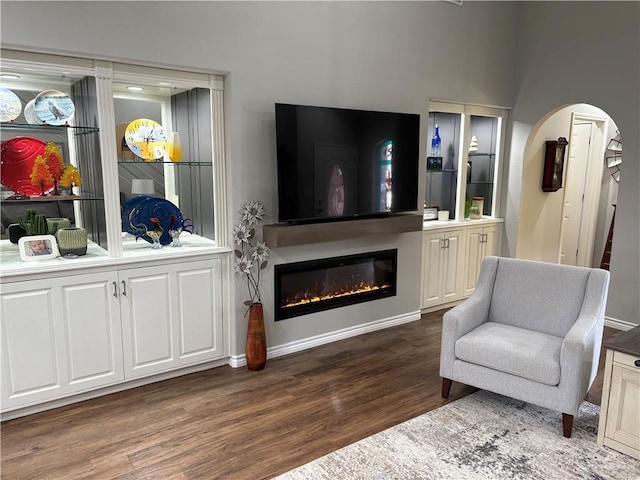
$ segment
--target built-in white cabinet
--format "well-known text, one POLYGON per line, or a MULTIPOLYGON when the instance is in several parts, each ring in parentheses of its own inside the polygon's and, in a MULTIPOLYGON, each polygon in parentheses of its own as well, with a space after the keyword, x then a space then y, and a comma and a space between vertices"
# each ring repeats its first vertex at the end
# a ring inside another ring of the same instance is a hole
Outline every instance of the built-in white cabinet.
POLYGON ((14 117, 2 122, 3 170, 10 169, 16 182, 0 185, 0 207, 4 227, 17 222, 29 207, 50 218, 66 217, 71 225, 85 228, 88 239, 87 253, 77 258, 59 257, 22 262, 18 246, 3 227, 0 231, 1 395, 3 419, 60 399, 101 389, 112 390, 119 384, 142 384, 145 377, 167 377, 211 363, 221 364, 228 350, 223 333, 229 324, 229 308, 223 308, 223 298, 228 298, 231 249, 227 245, 224 127, 224 78, 217 74, 2 49, 0 68, 14 77, 2 79, 1 86, 15 93, 14 117), (32 164, 50 145, 57 146, 64 166, 76 168, 82 180, 75 179, 73 190, 62 195, 47 195, 49 178, 42 170, 40 185, 31 185, 32 164), (143 158, 135 154, 136 139, 128 125, 148 127, 150 119, 161 125, 144 134, 148 144, 153 134, 159 150, 143 158), (57 100, 68 106, 64 120, 30 117, 27 105, 40 102, 51 110, 57 100), (151 237, 143 232, 159 226, 168 231, 183 229, 180 248, 169 247, 170 238, 163 234, 161 249, 151 248, 151 237), (56 99, 44 102, 53 89, 56 99))
POLYGON ((107 386, 222 358, 224 354, 222 290, 222 261, 219 257, 197 261, 133 268, 3 284, 0 294, 2 337, 2 412, 58 399, 107 386))
POLYGON ((215 321, 222 318, 221 260, 212 260, 167 266, 149 267, 121 271, 119 276, 121 295, 125 375, 127 379, 149 375, 215 359, 222 355, 222 321, 215 321))
POLYGON ((503 220, 486 218, 476 221, 444 221, 425 222, 422 251, 422 290, 421 309, 435 309, 440 306, 449 306, 473 293, 483 260, 487 255, 499 255, 503 220))
POLYGON ((4 284, 0 293, 2 336, 2 411, 58 398, 122 381, 124 377, 119 302, 114 292, 117 276, 114 272, 98 273, 4 284))
POLYGON ((466 229, 465 239, 466 247, 466 255, 464 281, 464 295, 468 296, 473 293, 483 260, 486 256, 493 255, 497 255, 501 236, 501 223, 481 226, 473 226, 466 229))
POLYGON ((457 300, 462 297, 462 282, 464 254, 464 231, 460 228, 454 228, 425 233, 423 237, 423 290, 422 307, 425 308, 457 300))

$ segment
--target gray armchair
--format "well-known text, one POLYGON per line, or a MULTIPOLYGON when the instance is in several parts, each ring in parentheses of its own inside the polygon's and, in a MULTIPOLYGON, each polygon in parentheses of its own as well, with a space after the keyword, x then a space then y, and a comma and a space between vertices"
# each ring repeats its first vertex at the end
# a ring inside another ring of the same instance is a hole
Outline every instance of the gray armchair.
POLYGON ((569 266, 509 258, 487 257, 483 262, 475 291, 469 299, 444 314, 443 323, 440 368, 440 374, 443 379, 442 396, 447 399, 453 380, 563 413, 563 433, 566 438, 571 436, 573 420, 597 373, 603 330, 604 315, 609 281, 609 272, 604 270, 569 266))

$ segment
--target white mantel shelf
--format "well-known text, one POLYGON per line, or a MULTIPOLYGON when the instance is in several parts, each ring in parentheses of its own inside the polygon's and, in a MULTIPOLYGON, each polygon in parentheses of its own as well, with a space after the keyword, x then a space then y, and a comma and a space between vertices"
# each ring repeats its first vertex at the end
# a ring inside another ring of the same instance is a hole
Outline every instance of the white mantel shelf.
POLYGON ((272 248, 277 248, 318 243, 351 239, 367 236, 378 235, 387 235, 418 231, 423 230, 423 219, 421 214, 395 214, 380 218, 374 218, 295 225, 287 224, 273 224, 264 226, 263 233, 265 243, 272 248))

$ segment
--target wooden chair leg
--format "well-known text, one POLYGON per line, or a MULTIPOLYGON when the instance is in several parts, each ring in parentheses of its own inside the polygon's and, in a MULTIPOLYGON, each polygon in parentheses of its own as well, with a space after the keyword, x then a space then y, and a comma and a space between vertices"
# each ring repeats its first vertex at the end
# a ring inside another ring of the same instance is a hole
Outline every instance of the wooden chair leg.
POLYGON ((567 414, 563 413, 563 433, 564 437, 569 438, 571 438, 574 416, 572 415, 567 414))
POLYGON ((442 398, 448 398, 450 391, 452 383, 452 380, 445 378, 443 378, 442 385, 442 398))

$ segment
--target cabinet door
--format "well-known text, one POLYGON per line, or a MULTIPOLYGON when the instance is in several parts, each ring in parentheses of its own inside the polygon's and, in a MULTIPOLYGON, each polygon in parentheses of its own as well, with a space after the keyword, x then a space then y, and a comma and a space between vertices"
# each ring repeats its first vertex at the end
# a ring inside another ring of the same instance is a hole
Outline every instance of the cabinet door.
POLYGON ((178 320, 178 358, 180 364, 190 364, 213 359, 222 356, 222 308, 221 259, 216 259, 206 262, 196 262, 194 267, 189 264, 184 265, 176 272, 178 320))
POLYGON ((473 293, 483 260, 487 255, 498 255, 500 244, 500 225, 488 225, 490 226, 468 228, 466 234, 466 253, 467 257, 464 278, 464 296, 468 296, 473 293))
POLYGON ((120 381, 124 379, 119 301, 117 295, 117 276, 115 272, 100 274, 89 274, 68 278, 61 287, 61 302, 63 314, 69 389, 71 391, 79 391, 120 381))
POLYGON ((125 369, 126 378, 142 377, 222 357, 222 310, 221 259, 120 271, 121 304, 125 369))
POLYGON ((120 283, 123 348, 126 378, 133 378, 168 370, 175 364, 176 354, 174 346, 176 307, 172 293, 175 289, 175 284, 167 267, 162 266, 120 271, 119 276, 120 283))
POLYGON ((483 243, 482 259, 487 256, 493 256, 498 255, 500 247, 501 233, 501 225, 494 225, 490 226, 483 227, 484 238, 483 243))
POLYGON ((52 399, 62 395, 65 391, 67 372, 65 363, 63 325, 61 320, 59 299, 50 281, 32 281, 3 285, 1 294, 2 332, 2 410, 6 409, 52 399))
POLYGON ((464 276, 464 295, 468 296, 472 294, 475 288, 476 283, 479 273, 483 257, 483 227, 469 227, 466 232, 466 266, 464 276))
POLYGON ((423 235, 423 280, 422 303, 422 308, 424 308, 441 303, 442 295, 442 284, 441 279, 442 275, 443 237, 442 233, 429 233, 423 235))
POLYGON ((640 413, 638 409, 640 398, 640 373, 637 368, 624 366, 614 363, 612 368, 611 387, 607 416, 605 436, 628 448, 618 449, 638 458, 640 446, 640 413))
POLYGON ((462 230, 445 231, 444 238, 443 261, 442 276, 442 296, 441 301, 448 302, 456 300, 462 297, 463 259, 464 259, 463 234, 462 230))
POLYGON ((3 285, 1 297, 2 307, 2 408, 5 410, 50 400, 122 380, 123 376, 118 301, 112 294, 116 274, 106 273, 56 278, 54 286, 52 280, 37 280, 3 285))

